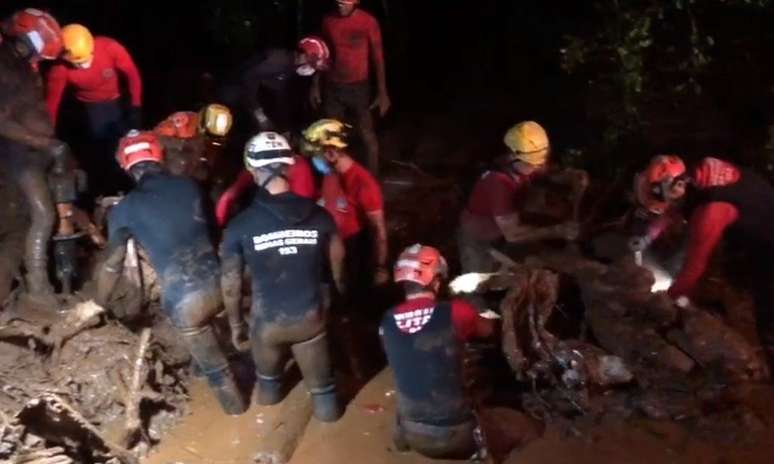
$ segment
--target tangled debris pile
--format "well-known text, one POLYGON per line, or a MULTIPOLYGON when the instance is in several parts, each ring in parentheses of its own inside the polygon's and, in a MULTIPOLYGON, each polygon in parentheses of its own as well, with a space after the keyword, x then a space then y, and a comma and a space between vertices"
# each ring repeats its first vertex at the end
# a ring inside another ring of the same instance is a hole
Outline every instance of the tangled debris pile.
POLYGON ((0 315, 0 463, 133 462, 160 439, 161 432, 186 412, 188 398, 186 387, 188 358, 179 350, 162 340, 175 340, 164 334, 172 329, 162 325, 151 328, 145 328, 137 335, 118 323, 102 321, 100 307, 90 302, 77 304, 63 315, 55 314, 36 315, 27 311, 23 317, 7 310, 0 315))
POLYGON ((576 252, 566 250, 561 252, 548 252, 532 257, 521 265, 500 256, 503 265, 500 272, 481 276, 476 292, 507 291, 499 306, 503 321, 502 350, 518 381, 531 383, 532 391, 522 395, 522 406, 533 416, 547 422, 556 419, 589 415, 597 417, 609 414, 627 418, 638 412, 651 419, 699 419, 710 404, 713 410, 730 410, 737 406, 729 399, 735 386, 765 378, 767 374, 764 363, 752 345, 722 321, 705 310, 693 307, 680 310, 664 293, 652 293, 653 277, 650 271, 635 264, 632 258, 607 265, 586 258, 576 252), (579 291, 582 314, 574 331, 579 336, 563 338, 548 330, 557 317, 557 300, 565 286, 574 286, 579 291))

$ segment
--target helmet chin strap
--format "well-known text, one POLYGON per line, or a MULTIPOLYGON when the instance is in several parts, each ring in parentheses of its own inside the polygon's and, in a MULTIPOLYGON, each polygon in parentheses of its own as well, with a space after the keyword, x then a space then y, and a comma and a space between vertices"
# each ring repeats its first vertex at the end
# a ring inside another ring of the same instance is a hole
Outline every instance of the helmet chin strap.
POLYGON ((259 185, 264 191, 271 181, 278 177, 288 181, 288 178, 286 172, 283 172, 283 168, 279 166, 273 165, 275 166, 266 166, 260 169, 270 172, 269 176, 259 185))

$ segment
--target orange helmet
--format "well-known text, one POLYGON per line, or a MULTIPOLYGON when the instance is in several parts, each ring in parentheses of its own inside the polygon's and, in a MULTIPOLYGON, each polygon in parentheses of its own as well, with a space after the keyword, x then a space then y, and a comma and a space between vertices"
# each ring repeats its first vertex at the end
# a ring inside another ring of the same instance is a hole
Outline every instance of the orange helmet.
POLYGON ((668 206, 667 192, 678 182, 685 182, 687 175, 686 165, 677 155, 658 155, 652 159, 645 170, 635 176, 635 190, 638 202, 650 211, 657 214, 662 214, 668 206))
POLYGON ((194 138, 198 132, 198 115, 194 112, 175 112, 155 127, 153 131, 156 135, 184 139, 194 138))
POLYGON ((395 282, 404 282, 402 281, 414 282, 424 287, 429 286, 437 276, 444 278, 447 276, 448 268, 446 261, 437 249, 429 246, 424 246, 420 244, 415 244, 405 249, 399 256, 393 270, 395 282))
POLYGON ((313 74, 317 71, 322 71, 327 70, 330 64, 330 52, 328 47, 324 40, 318 37, 313 36, 309 36, 301 39, 298 43, 297 48, 306 58, 306 63, 297 69, 298 74, 303 75, 309 75, 313 74))
POLYGON ((132 167, 141 162, 151 161, 152 162, 161 163, 164 158, 163 148, 157 137, 153 132, 132 130, 127 133, 120 141, 116 155, 116 159, 123 170, 129 171, 132 167))
POLYGON ((6 32, 11 36, 27 40, 41 58, 49 60, 56 59, 62 51, 63 47, 62 34, 61 29, 57 21, 49 14, 40 10, 32 8, 27 8, 13 14, 8 25, 6 32))

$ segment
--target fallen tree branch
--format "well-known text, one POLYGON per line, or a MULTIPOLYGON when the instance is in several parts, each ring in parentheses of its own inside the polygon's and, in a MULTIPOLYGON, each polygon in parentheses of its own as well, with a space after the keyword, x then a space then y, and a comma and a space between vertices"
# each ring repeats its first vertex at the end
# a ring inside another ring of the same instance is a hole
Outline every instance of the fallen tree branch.
POLYGON ((125 412, 125 430, 119 442, 125 447, 129 447, 133 438, 141 428, 141 421, 139 407, 144 395, 143 384, 144 386, 147 376, 147 371, 144 370, 145 356, 150 341, 151 333, 151 328, 145 328, 141 333, 136 357, 133 366, 134 367, 131 380, 124 400, 125 412))
POLYGON ((312 414, 312 408, 310 399, 303 382, 299 382, 288 395, 283 402, 273 429, 267 434, 261 442, 258 453, 254 457, 255 462, 263 464, 283 464, 289 462, 295 450, 303 435, 312 414))

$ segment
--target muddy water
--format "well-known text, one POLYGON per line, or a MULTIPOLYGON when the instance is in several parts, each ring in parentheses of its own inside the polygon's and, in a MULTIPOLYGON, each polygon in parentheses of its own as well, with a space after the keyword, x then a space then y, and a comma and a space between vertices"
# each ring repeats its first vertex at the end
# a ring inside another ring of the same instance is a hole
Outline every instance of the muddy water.
MULTIPOLYGON (((566 436, 550 426, 543 437, 528 444, 509 458, 508 463, 529 464, 589 464, 612 463, 623 464, 688 463, 693 464, 772 463, 771 451, 774 447, 774 429, 770 423, 774 417, 774 405, 770 400, 774 391, 770 386, 762 387, 753 386, 748 389, 745 402, 762 422, 763 427, 746 430, 730 430, 725 440, 704 436, 694 428, 673 422, 633 421, 603 423, 585 429, 577 436, 566 436)), ((391 374, 386 370, 379 374, 354 397, 341 420, 334 424, 324 424, 312 419, 290 464, 339 464, 343 462, 378 464, 420 464, 446 461, 433 461, 412 453, 397 453, 391 446, 391 427, 395 404, 391 374)), ((192 414, 168 434, 163 442, 144 464, 217 464, 250 463, 259 443, 279 411, 279 407, 253 407, 244 415, 235 418, 225 417, 203 383, 199 381, 192 388, 192 414)))

